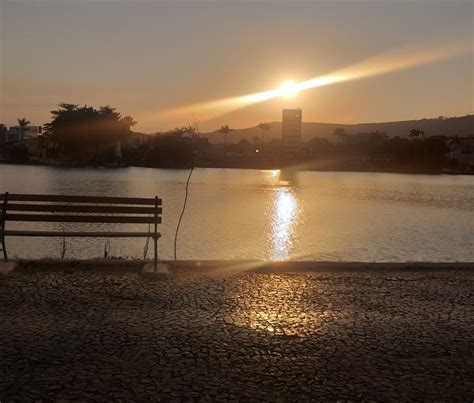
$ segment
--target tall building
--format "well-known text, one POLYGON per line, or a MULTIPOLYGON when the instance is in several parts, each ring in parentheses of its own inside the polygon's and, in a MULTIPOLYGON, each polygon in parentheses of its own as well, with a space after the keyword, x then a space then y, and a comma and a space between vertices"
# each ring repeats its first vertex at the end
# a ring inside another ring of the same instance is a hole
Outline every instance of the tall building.
POLYGON ((285 163, 292 163, 296 158, 301 149, 301 137, 302 115, 302 109, 283 109, 282 114, 282 134, 283 158, 285 163))

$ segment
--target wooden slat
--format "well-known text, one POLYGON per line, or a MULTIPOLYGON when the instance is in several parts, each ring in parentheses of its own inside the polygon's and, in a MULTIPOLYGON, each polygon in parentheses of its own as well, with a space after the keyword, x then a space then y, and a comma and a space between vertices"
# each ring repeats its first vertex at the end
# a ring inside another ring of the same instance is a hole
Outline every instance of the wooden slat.
MULTIPOLYGON (((84 203, 94 203, 117 204, 155 205, 155 198, 139 198, 117 197, 89 196, 56 195, 25 194, 12 194, 8 194, 8 201, 27 201, 50 202, 61 202, 84 203)), ((0 200, 5 200, 5 192, 0 195, 0 200)), ((158 205, 162 205, 162 200, 158 198, 158 205)))
POLYGON ((157 213, 159 216, 162 212, 162 208, 138 206, 124 206, 84 205, 69 205, 47 204, 35 204, 7 203, 7 211, 21 211, 44 212, 56 212, 79 213, 100 213, 143 214, 153 214, 157 213))
MULTIPOLYGON (((71 215, 61 215, 39 214, 11 214, 7 213, 5 217, 5 221, 39 222, 71 222, 94 223, 122 223, 151 224, 155 224, 155 217, 141 216, 115 216, 71 215)), ((161 217, 156 217, 156 222, 161 224, 161 217)))
MULTIPOLYGON (((149 237, 153 238, 155 235, 154 233, 144 232, 78 232, 70 231, 66 232, 56 231, 29 231, 11 230, 1 231, 0 229, 0 234, 7 236, 41 237, 92 237, 115 238, 124 238, 149 237)), ((155 236, 159 237, 162 235, 158 232, 155 236)))

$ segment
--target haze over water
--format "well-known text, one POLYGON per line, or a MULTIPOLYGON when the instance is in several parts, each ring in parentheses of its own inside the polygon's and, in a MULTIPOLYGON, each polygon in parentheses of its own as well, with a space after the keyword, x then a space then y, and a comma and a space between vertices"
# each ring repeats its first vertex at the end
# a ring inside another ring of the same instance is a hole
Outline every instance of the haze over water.
MULTIPOLYGON (((293 172, 223 169, 199 169, 192 175, 188 205, 181 228, 178 245, 178 259, 242 259, 360 261, 474 261, 474 178, 470 176, 441 176, 335 172, 293 172)), ((163 223, 160 228, 159 255, 161 259, 172 259, 174 233, 182 204, 188 171, 139 168, 116 169, 60 168, 37 166, 1 165, 0 170, 0 188, 2 192, 148 197, 157 195, 163 199, 163 223)), ((12 257, 32 258, 60 256, 62 238, 16 238, 8 237, 7 246, 12 257)), ((66 258, 103 257, 104 242, 96 239, 67 239, 66 258)), ((110 254, 116 257, 143 257, 144 239, 112 239, 110 254)), ((31 229, 92 228, 92 224, 31 223, 31 229)), ((13 229, 18 225, 8 222, 7 229, 13 229)), ((109 224, 102 228, 113 231, 114 227, 109 224)), ((146 230, 146 226, 137 226, 138 230, 146 230)))

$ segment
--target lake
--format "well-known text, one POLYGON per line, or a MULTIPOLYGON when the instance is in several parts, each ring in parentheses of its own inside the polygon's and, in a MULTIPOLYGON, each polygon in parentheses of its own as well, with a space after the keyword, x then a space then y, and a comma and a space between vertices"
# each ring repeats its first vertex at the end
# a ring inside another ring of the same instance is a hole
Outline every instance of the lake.
MULTIPOLYGON (((184 216, 178 240, 178 259, 268 259, 273 260, 386 261, 474 261, 474 176, 442 176, 340 172, 297 172, 198 168, 192 175, 187 209, 184 216)), ((182 206, 188 171, 140 168, 109 169, 91 168, 65 168, 42 166, 0 165, 0 192, 149 197, 157 195, 163 199, 163 221, 159 246, 160 259, 172 259, 175 229, 182 206)), ((60 257, 63 242, 62 238, 7 238, 7 247, 11 257, 24 258, 60 257)), ((70 239, 66 239, 66 258, 82 258, 103 257, 105 240, 100 239, 70 239)), ((110 256, 126 258, 143 257, 146 239, 110 239, 110 256)), ((7 229, 28 227, 46 229, 79 228, 113 228, 103 224, 79 224, 7 223, 7 229)), ((136 226, 121 225, 118 229, 133 230, 136 226)), ((152 242, 148 256, 152 256, 152 242)))

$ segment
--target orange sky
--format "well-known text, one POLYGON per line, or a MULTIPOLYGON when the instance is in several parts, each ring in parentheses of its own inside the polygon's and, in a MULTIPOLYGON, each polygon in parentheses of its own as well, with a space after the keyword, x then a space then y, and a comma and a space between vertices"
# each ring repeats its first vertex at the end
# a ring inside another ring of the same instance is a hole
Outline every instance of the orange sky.
POLYGON ((0 6, 1 29, 0 34, 0 122, 11 126, 18 117, 26 117, 35 124, 43 124, 49 120, 49 111, 62 101, 96 106, 110 104, 124 114, 131 114, 139 123, 135 129, 146 132, 165 130, 198 119, 202 131, 212 130, 224 123, 236 128, 252 126, 262 121, 280 120, 282 107, 302 107, 304 120, 344 123, 414 119, 428 117, 463 115, 473 112, 473 61, 472 57, 473 3, 469 1, 431 2, 422 0, 415 2, 392 1, 318 2, 288 2, 230 3, 226 1, 202 2, 151 2, 131 0, 127 2, 1 1, 0 6), (166 109, 274 89, 284 80, 306 80, 356 65, 365 60, 406 49, 415 49, 418 53, 426 49, 448 49, 459 41, 467 45, 467 52, 388 73, 307 90, 292 98, 277 98, 222 114, 211 120, 197 110, 170 117, 163 114, 166 109))

